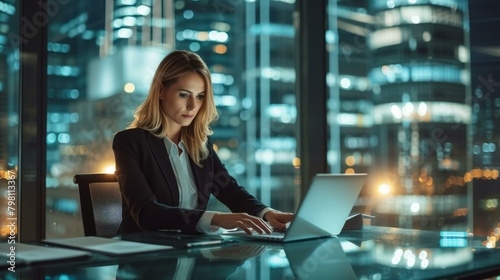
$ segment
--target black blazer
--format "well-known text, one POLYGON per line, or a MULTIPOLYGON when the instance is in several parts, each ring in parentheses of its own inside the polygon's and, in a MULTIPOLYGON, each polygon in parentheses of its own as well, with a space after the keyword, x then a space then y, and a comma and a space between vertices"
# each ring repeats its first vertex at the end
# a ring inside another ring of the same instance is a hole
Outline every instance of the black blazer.
POLYGON ((202 161, 202 167, 197 166, 190 158, 190 163, 198 192, 198 203, 195 209, 179 209, 179 193, 175 175, 163 140, 142 129, 127 129, 116 134, 113 141, 113 150, 115 155, 116 169, 115 173, 118 179, 123 200, 123 211, 120 232, 125 233, 166 229, 179 230, 184 233, 197 233, 196 226, 207 206, 211 194, 224 204, 233 212, 245 212, 251 215, 255 215, 266 207, 242 187, 235 180, 228 172, 213 149, 211 143, 207 140, 207 147, 210 152, 208 158, 202 161))

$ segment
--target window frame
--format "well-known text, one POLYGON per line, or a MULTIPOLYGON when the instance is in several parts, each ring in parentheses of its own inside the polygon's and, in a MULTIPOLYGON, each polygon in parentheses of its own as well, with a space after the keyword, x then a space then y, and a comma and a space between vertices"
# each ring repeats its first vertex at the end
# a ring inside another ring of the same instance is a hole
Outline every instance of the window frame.
POLYGON ((47 3, 35 5, 29 0, 20 0, 19 6, 20 34, 19 48, 20 56, 20 77, 19 128, 19 150, 18 191, 19 198, 18 203, 18 241, 23 242, 39 241, 45 238, 46 191, 45 187, 46 159, 46 125, 47 95, 46 78, 47 52, 46 48, 47 42, 47 26, 50 16, 44 8, 47 3))

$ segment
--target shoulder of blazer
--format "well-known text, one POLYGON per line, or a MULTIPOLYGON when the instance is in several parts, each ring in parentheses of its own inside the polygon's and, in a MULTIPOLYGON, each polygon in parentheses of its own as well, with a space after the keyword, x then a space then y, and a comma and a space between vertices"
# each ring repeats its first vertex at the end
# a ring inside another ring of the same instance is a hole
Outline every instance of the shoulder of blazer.
POLYGON ((120 131, 119 132, 115 134, 115 138, 122 139, 138 139, 142 138, 147 139, 159 139, 159 138, 155 136, 148 131, 141 128, 130 128, 132 129, 127 129, 120 131))

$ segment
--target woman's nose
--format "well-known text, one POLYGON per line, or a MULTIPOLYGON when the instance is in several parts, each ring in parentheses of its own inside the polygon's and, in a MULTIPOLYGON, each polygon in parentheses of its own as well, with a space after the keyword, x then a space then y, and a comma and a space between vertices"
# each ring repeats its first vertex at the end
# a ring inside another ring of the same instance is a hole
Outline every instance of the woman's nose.
POLYGON ((195 105, 194 99, 193 98, 189 98, 187 101, 187 106, 186 104, 187 109, 191 110, 194 109, 195 105))

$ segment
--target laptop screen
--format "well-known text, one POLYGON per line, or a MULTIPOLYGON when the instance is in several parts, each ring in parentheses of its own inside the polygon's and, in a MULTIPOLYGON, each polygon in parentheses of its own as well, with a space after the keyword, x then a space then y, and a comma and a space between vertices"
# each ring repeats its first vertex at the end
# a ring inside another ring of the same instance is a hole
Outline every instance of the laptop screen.
POLYGON ((367 174, 317 174, 313 179, 309 189, 298 208, 296 215, 287 232, 286 238, 290 240, 297 239, 303 239, 303 235, 310 231, 313 228, 327 232, 331 235, 335 235, 339 234, 343 227, 347 218, 351 211, 362 188, 366 180, 367 174))

